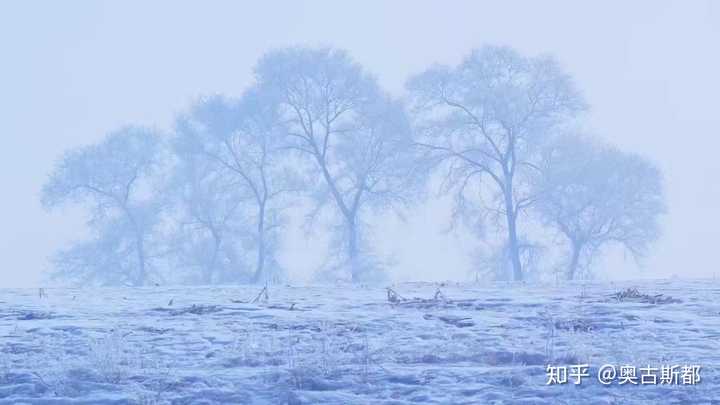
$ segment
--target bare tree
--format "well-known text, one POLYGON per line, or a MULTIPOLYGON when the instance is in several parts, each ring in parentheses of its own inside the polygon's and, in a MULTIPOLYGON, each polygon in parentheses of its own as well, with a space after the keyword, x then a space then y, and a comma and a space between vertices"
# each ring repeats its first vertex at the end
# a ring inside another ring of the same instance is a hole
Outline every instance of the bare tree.
POLYGON ((89 204, 93 211, 88 223, 95 237, 92 241, 82 243, 58 255, 55 263, 63 275, 79 278, 86 281, 98 280, 108 284, 128 283, 138 286, 146 283, 149 272, 149 258, 148 245, 152 230, 157 222, 158 205, 152 198, 148 180, 158 167, 161 148, 160 138, 153 132, 145 128, 129 127, 110 134, 99 144, 83 147, 67 152, 57 164, 42 190, 42 203, 48 209, 69 201, 89 204))
POLYGON ((177 125, 177 142, 184 145, 184 153, 198 155, 213 163, 222 176, 227 176, 241 189, 244 196, 238 197, 251 201, 252 207, 247 216, 255 224, 254 241, 256 252, 255 268, 251 281, 258 282, 271 276, 266 272, 267 265, 274 262, 273 252, 277 229, 282 223, 280 213, 279 196, 292 189, 292 175, 283 163, 278 143, 282 136, 280 123, 274 104, 253 88, 244 93, 241 99, 236 101, 219 96, 207 98, 197 103, 188 114, 180 118, 177 125))
POLYGON ((456 67, 433 67, 411 79, 408 83, 418 123, 418 144, 427 151, 429 157, 447 168, 446 182, 461 198, 467 189, 487 178, 493 187, 492 203, 487 206, 504 219, 514 280, 523 280, 523 273, 519 243, 518 218, 536 200, 529 192, 528 181, 536 167, 538 146, 559 126, 584 108, 584 102, 569 77, 552 57, 525 57, 511 49, 502 47, 485 47, 474 51, 456 67))
POLYGON ((256 68, 257 83, 277 98, 286 127, 289 148, 295 151, 309 163, 311 177, 317 178, 323 192, 314 194, 319 207, 329 200, 341 220, 339 238, 343 245, 343 262, 349 266, 351 278, 356 281, 370 276, 371 266, 367 263, 366 234, 362 231, 367 225, 365 217, 370 210, 401 206, 415 188, 408 173, 412 166, 410 127, 403 106, 380 89, 375 79, 366 72, 343 51, 328 48, 312 49, 295 47, 273 51, 263 57, 256 68))
POLYGON ((614 148, 577 136, 562 136, 544 148, 541 172, 536 185, 537 193, 541 195, 535 208, 545 222, 561 233, 568 241, 570 254, 566 278, 572 280, 583 264, 587 266, 598 252, 606 245, 617 244, 625 248, 637 258, 642 257, 650 245, 659 235, 659 217, 665 210, 661 175, 659 169, 639 156, 622 152, 614 148))

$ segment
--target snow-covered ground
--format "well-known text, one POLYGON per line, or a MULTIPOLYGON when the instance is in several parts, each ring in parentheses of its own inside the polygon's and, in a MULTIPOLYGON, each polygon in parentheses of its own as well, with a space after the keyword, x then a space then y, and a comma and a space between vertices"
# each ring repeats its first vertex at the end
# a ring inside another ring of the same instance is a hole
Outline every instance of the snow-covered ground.
POLYGON ((717 367, 720 363, 720 282, 670 280, 545 286, 408 283, 391 287, 405 301, 390 303, 385 288, 343 285, 315 287, 270 286, 268 299, 250 303, 259 293, 258 287, 182 287, 47 289, 43 298, 36 289, 0 289, 0 404, 116 403, 241 404, 401 404, 418 403, 457 404, 529 403, 545 404, 720 403, 717 367), (695 385, 602 385, 594 377, 598 366, 607 363, 618 365, 701 365, 700 382, 695 385), (578 385, 547 385, 547 364, 560 366, 589 363, 591 376, 578 385), (612 298, 610 294, 634 286, 642 293, 670 295, 683 301, 653 304, 612 298))

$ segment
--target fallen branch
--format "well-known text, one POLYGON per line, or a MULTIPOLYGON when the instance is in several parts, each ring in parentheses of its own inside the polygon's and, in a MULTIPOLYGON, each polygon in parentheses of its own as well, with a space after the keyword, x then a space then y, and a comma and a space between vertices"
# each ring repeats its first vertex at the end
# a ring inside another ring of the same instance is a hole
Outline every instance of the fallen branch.
POLYGON ((396 291, 391 288, 387 288, 387 299, 389 303, 393 305, 412 306, 416 305, 420 307, 433 307, 441 304, 446 305, 455 304, 457 303, 448 299, 438 287, 432 298, 406 298, 397 293, 396 291))
POLYGON ((401 296, 391 288, 387 287, 387 298, 390 303, 396 304, 402 302, 407 301, 405 298, 401 296))
POLYGON ((269 299, 268 290, 266 285, 259 293, 251 302, 251 303, 255 303, 259 301, 261 298, 262 297, 264 301, 268 301, 269 299))
POLYGON ((618 302, 636 302, 654 304, 658 304, 679 303, 683 301, 669 296, 664 296, 664 294, 649 295, 640 293, 637 288, 628 288, 610 295, 613 298, 618 302))

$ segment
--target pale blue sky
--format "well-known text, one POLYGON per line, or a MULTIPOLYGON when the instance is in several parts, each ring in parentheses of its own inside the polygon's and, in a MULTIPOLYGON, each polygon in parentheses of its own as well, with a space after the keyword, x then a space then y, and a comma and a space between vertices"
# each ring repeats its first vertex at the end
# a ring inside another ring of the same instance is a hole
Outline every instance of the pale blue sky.
MULTIPOLYGON (((709 0, 679 2, 643 1, 444 2, 436 1, 279 2, 99 1, 3 1, 0 6, 0 183, 4 186, 0 206, 0 287, 39 285, 48 255, 82 233, 82 220, 76 208, 46 214, 38 204, 38 192, 54 162, 64 149, 94 142, 116 127, 133 122, 168 129, 174 115, 198 95, 217 92, 238 94, 251 79, 251 70, 257 58, 269 48, 294 44, 329 45, 345 48, 377 76, 387 88, 400 95, 406 78, 433 63, 455 63, 472 48, 488 43, 507 44, 529 54, 552 52, 574 76, 592 106, 588 125, 595 133, 625 148, 645 154, 661 166, 666 175, 670 214, 664 221, 664 235, 647 264, 648 274, 709 276, 716 272, 716 246, 720 238, 720 187, 718 94, 720 89, 720 5, 709 0)), ((416 236, 396 248, 403 259, 399 274, 431 278, 464 277, 463 261, 450 237, 437 235, 437 227, 414 223, 409 226, 427 236, 416 236)), ((614 266, 611 275, 633 278, 632 266, 614 266)), ((297 242, 292 252, 302 261, 297 242)), ((388 235, 408 234, 390 228, 388 235)))

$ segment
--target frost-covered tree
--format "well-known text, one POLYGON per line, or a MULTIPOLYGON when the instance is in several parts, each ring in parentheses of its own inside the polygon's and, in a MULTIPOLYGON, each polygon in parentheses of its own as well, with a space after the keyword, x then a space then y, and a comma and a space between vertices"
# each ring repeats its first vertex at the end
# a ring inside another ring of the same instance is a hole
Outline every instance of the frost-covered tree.
MULTIPOLYGON (((257 282, 269 279, 273 276, 268 270, 269 265, 275 266, 274 254, 278 228, 282 225, 280 196, 293 188, 292 175, 288 171, 279 147, 282 136, 282 123, 276 111, 276 104, 252 87, 238 100, 217 96, 207 98, 196 103, 189 112, 178 119, 176 133, 176 144, 182 158, 186 160, 193 156, 201 158, 213 165, 214 176, 222 176, 225 184, 233 183, 240 194, 232 198, 238 201, 225 202, 225 210, 242 200, 250 203, 241 205, 239 214, 254 227, 255 231, 251 233, 255 254, 255 265, 250 281, 257 282)), ((222 196, 204 196, 219 202, 222 196)), ((209 231, 212 225, 208 222, 205 226, 209 231)))
POLYGON ((58 254, 55 259, 57 274, 86 282, 99 282, 105 284, 130 284, 138 286, 147 282, 150 275, 153 256, 150 247, 152 232, 158 221, 159 206, 153 198, 149 179, 159 166, 162 146, 159 136, 151 130, 137 127, 128 127, 111 133, 98 144, 82 147, 69 151, 60 159, 42 190, 42 204, 49 209, 67 202, 85 203, 93 210, 88 223, 93 238, 58 254))
POLYGON ((286 127, 288 148, 295 151, 308 165, 310 178, 318 182, 320 192, 312 193, 318 208, 329 202, 338 221, 338 245, 335 251, 341 259, 341 264, 348 267, 353 281, 377 276, 371 274, 378 268, 368 262, 369 254, 367 243, 368 216, 384 208, 397 207, 404 203, 415 188, 408 173, 412 166, 410 126, 402 104, 381 90, 375 78, 369 74, 344 51, 328 48, 314 49, 295 47, 268 52, 259 62, 256 68, 257 85, 276 96, 286 127))
POLYGON ((537 168, 538 147, 562 124, 584 108, 584 102, 570 78, 550 56, 526 57, 509 48, 488 46, 474 51, 456 67, 435 66, 412 78, 408 83, 418 124, 417 143, 427 151, 428 157, 447 168, 446 184, 456 192, 456 201, 464 201, 464 193, 469 189, 480 190, 480 184, 486 180, 490 183, 491 202, 486 206, 503 219, 509 256, 515 280, 523 279, 518 220, 522 213, 530 207, 535 200, 529 192, 529 179, 537 168))
POLYGON ((248 197, 233 176, 227 176, 227 172, 213 161, 191 149, 194 144, 186 145, 180 137, 173 147, 176 160, 172 177, 166 188, 166 193, 175 208, 171 216, 175 225, 172 229, 172 236, 168 240, 175 266, 189 271, 189 281, 202 281, 206 284, 221 281, 243 281, 245 267, 239 262, 240 242, 247 233, 247 224, 242 216, 242 205, 248 203, 248 197))
POLYGON ((659 218, 665 209, 661 175, 659 169, 641 157, 577 136, 561 136, 544 148, 541 172, 535 187, 539 197, 535 208, 543 221, 564 235, 569 247, 567 278, 572 280, 581 266, 588 265, 595 255, 605 246, 615 244, 621 246, 638 258, 642 256, 659 234, 659 218))

